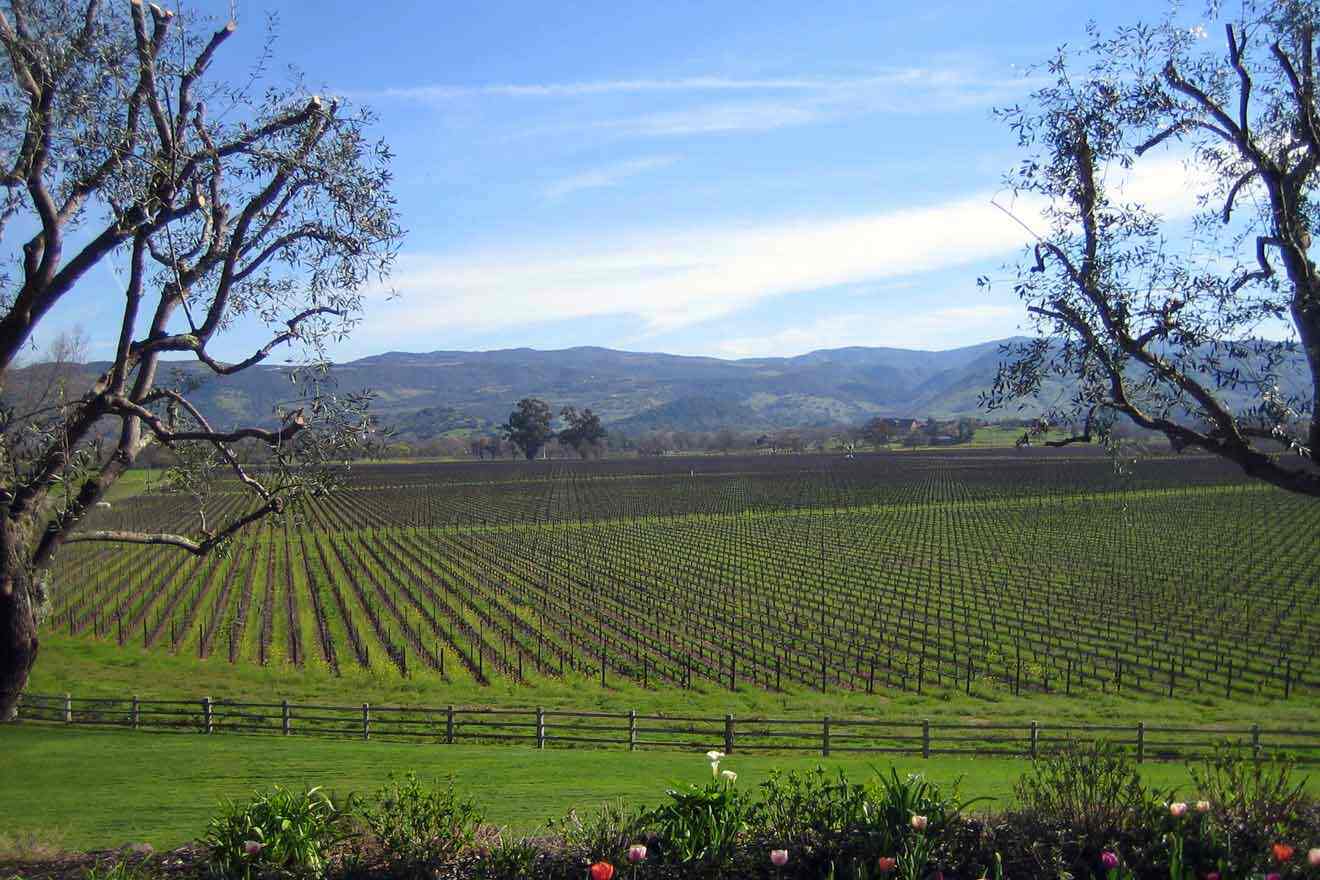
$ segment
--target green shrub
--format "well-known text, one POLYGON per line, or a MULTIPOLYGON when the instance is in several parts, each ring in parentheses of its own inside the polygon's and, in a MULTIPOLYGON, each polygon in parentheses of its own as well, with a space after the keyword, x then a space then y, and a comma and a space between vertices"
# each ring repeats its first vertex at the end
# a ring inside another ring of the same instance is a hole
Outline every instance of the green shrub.
POLYGON ((1296 761, 1286 756, 1270 756, 1255 759, 1239 744, 1225 741, 1217 744, 1213 754, 1199 763, 1189 764, 1187 769, 1200 796, 1209 801, 1214 817, 1219 824, 1228 827, 1245 827, 1285 831, 1295 822, 1301 809, 1309 800, 1306 791, 1306 778, 1294 780, 1296 761))
POLYGON ((1069 827, 1092 845, 1126 832, 1159 826, 1163 820, 1162 794, 1145 786, 1132 759, 1118 747, 1103 741, 1091 743, 1072 742, 1034 762, 1014 786, 1019 811, 1033 815, 1038 822, 1069 827))
POLYGON ((489 850, 473 868, 474 876, 483 880, 531 880, 535 876, 540 850, 535 842, 522 837, 507 839, 502 832, 489 850))
POLYGON ((324 872, 329 849, 346 838, 346 823, 350 810, 339 805, 318 787, 294 792, 277 785, 265 792, 258 792, 251 801, 240 803, 231 800, 222 802, 220 814, 210 820, 203 842, 210 851, 210 866, 221 876, 246 880, 254 876, 275 873, 298 875, 324 872))
POLYGON ((749 830, 753 806, 750 798, 744 796, 736 786, 736 780, 718 778, 699 786, 695 784, 666 790, 670 801, 651 811, 645 819, 661 840, 663 856, 671 861, 722 864, 730 860, 738 842, 749 830))
POLYGON ((411 771, 400 779, 391 774, 389 781, 362 810, 362 817, 369 831, 381 846, 383 857, 396 872, 415 875, 451 860, 474 843, 477 831, 484 819, 484 814, 474 802, 459 797, 455 794, 452 781, 444 789, 423 787, 411 771))
POLYGON ((582 817, 574 810, 561 820, 549 822, 550 831, 561 840, 566 851, 588 862, 617 859, 628 846, 644 837, 649 814, 645 809, 628 807, 621 800, 602 804, 599 809, 582 817))

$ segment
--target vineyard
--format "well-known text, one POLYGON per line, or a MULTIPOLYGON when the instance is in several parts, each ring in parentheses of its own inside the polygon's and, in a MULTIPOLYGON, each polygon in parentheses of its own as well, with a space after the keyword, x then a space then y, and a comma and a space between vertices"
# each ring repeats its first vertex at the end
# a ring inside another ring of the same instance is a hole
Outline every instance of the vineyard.
MULTIPOLYGON (((651 689, 701 687, 839 692, 1091 693, 1287 697, 1315 691, 1320 610, 1320 505, 1242 479, 1216 460, 1184 457, 1139 461, 1120 474, 1104 456, 1065 451, 964 450, 829 458, 776 456, 610 461, 357 466, 346 489, 244 535, 223 558, 196 560, 184 553, 88 543, 70 544, 54 568, 48 627, 77 638, 234 664, 289 665, 337 676, 353 669, 435 683, 522 684, 557 676, 606 686, 626 680, 651 689)), ((183 498, 147 490, 91 517, 88 528, 179 529, 195 514, 183 498)), ((221 490, 208 501, 210 522, 235 513, 248 496, 221 490)))

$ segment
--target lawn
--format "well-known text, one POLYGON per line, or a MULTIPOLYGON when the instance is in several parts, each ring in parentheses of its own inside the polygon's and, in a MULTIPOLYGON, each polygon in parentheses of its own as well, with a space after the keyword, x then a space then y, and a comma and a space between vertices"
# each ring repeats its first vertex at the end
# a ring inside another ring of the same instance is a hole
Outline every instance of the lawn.
MULTIPOLYGON (((243 797, 256 788, 277 782, 288 786, 321 785, 337 793, 370 793, 393 771, 414 771, 425 780, 453 777, 457 787, 483 805, 491 823, 522 833, 540 833, 548 820, 616 798, 639 804, 657 804, 670 783, 700 780, 707 771, 703 754, 554 749, 544 751, 508 746, 447 746, 246 736, 217 736, 78 729, 21 724, 0 729, 0 778, 5 779, 6 797, 0 800, 0 825, 11 838, 28 834, 68 849, 108 848, 143 840, 161 849, 200 837, 220 797, 243 797)), ((920 772, 949 785, 961 777, 963 796, 993 798, 977 809, 1004 807, 1010 802, 1013 782, 1026 767, 1026 761, 999 759, 908 759, 892 762, 901 773, 920 772)), ((773 769, 841 768, 856 780, 891 762, 864 755, 832 758, 734 754, 723 765, 739 773, 738 786, 755 786, 773 769)), ((1188 777, 1182 765, 1146 764, 1141 771, 1154 785, 1187 787, 1188 777)))

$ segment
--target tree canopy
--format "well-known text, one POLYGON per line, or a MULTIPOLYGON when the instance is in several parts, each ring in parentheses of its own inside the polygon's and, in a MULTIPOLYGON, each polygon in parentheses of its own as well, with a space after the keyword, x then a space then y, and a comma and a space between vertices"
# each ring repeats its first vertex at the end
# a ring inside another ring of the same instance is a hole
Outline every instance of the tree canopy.
POLYGON ((1320 107, 1317 103, 1314 34, 1320 12, 1315 2, 1248 0, 1210 30, 1169 17, 1157 25, 1134 25, 1107 36, 1092 28, 1090 45, 1078 55, 1061 50, 1043 69, 1050 81, 1024 104, 999 111, 1026 155, 1007 180, 1023 205, 1044 204, 1039 217, 1017 217, 1036 238, 1013 283, 1035 323, 1039 338, 1011 346, 985 401, 991 409, 1038 397, 1046 409, 1034 433, 1071 428, 1072 434, 1046 443, 1111 442, 1120 419, 1166 436, 1175 449, 1197 448, 1236 462, 1247 474, 1292 491, 1320 496, 1316 451, 1320 444, 1320 275, 1309 255, 1316 216, 1316 170, 1320 163, 1320 107), (1116 183, 1153 160, 1156 153, 1183 160, 1188 186, 1198 189, 1200 211, 1185 230, 1124 195, 1116 183), (1061 400, 1048 394, 1053 376, 1074 380, 1076 392, 1061 400))
POLYGON ((335 464, 362 442, 369 429, 363 396, 337 394, 326 381, 324 344, 349 332, 362 312, 362 287, 387 273, 402 235, 390 191, 389 149, 367 138, 368 114, 297 84, 263 86, 259 60, 251 79, 237 85, 210 79, 209 68, 237 28, 232 20, 209 28, 200 19, 136 0, 104 4, 98 0, 8 0, 0 5, 0 235, 21 244, 17 261, 0 269, 0 506, 0 718, 11 716, 38 649, 34 608, 43 601, 44 570, 61 545, 74 541, 113 541, 176 547, 200 555, 217 549, 242 528, 268 515, 287 513, 305 493, 325 491, 335 479, 335 464), (34 411, 13 386, 18 357, 63 299, 84 288, 115 303, 120 316, 115 351, 106 371, 34 411), (188 534, 78 527, 107 489, 153 444, 170 448, 176 463, 173 483, 198 501, 196 527, 188 534), (296 362, 288 398, 264 424, 223 426, 189 398, 199 380, 231 376, 262 362, 279 348, 296 362), (225 474, 250 501, 229 521, 208 520, 204 486, 225 474), (268 328, 266 338, 235 363, 215 356, 212 343, 238 324, 268 328), (253 441, 270 449, 269 463, 259 474, 244 466, 233 444, 253 441), (125 268, 118 290, 107 284, 102 266, 111 259, 125 268), (161 370, 165 356, 186 356, 195 369, 161 370))
POLYGON ((499 429, 502 435, 522 451, 527 460, 533 460, 548 440, 555 436, 551 427, 552 413, 548 404, 543 400, 528 397, 519 400, 505 424, 501 425, 499 429))

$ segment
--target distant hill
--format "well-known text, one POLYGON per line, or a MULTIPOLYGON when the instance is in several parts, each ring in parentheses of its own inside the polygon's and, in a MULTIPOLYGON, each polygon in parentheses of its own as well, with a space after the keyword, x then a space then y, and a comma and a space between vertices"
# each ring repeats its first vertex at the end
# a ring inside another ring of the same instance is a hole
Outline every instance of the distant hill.
MULTIPOLYGON (((976 397, 993 382, 1002 340, 946 351, 856 347, 812 352, 796 357, 729 360, 584 347, 552 351, 517 349, 478 352, 384 353, 337 365, 332 372, 343 391, 373 390, 378 419, 404 437, 425 439, 446 434, 487 432, 504 420, 515 402, 526 395, 543 398, 557 411, 565 405, 593 409, 611 431, 633 435, 656 429, 711 431, 726 427, 754 431, 860 423, 875 415, 944 418, 979 414, 976 397)), ((209 377, 193 395, 219 425, 265 421, 290 392, 286 366, 259 366, 227 378, 209 377)), ((1050 395, 1066 395, 1068 386, 1057 382, 1047 390, 1050 395)), ((192 374, 208 374, 195 364, 173 364, 192 374)), ((1034 414, 1031 408, 1003 414, 1012 417, 1034 414)), ((88 364, 86 370, 100 372, 106 364, 88 364)))

